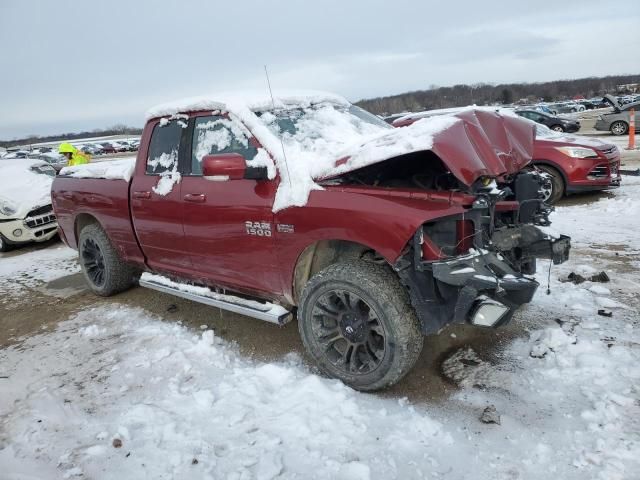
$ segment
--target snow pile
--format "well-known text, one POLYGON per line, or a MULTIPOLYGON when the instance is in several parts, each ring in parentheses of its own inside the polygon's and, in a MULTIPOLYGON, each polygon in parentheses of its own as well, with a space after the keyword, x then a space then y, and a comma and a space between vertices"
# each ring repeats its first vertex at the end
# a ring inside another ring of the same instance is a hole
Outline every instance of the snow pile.
POLYGON ((77 178, 92 178, 111 179, 124 180, 129 182, 133 174, 135 167, 136 157, 126 157, 128 158, 108 161, 103 161, 80 165, 64 167, 60 172, 60 175, 65 175, 77 178))
POLYGON ((257 364, 243 359, 208 330, 199 336, 181 326, 160 321, 137 309, 109 306, 85 311, 47 336, 38 336, 2 352, 3 374, 10 377, 0 396, 0 416, 4 416, 0 452, 5 478, 55 478, 81 474, 88 478, 309 478, 309 473, 323 479, 423 478, 428 472, 449 470, 459 457, 472 455, 466 445, 456 446, 440 422, 408 404, 354 392, 339 382, 308 374, 293 357, 281 364, 257 364), (48 365, 46 371, 35 366, 48 365))
POLYGON ((640 239, 638 235, 640 228, 640 177, 622 176, 622 187, 610 193, 605 193, 606 197, 593 202, 567 207, 558 205, 550 217, 554 229, 571 236, 573 245, 578 246, 589 246, 593 247, 599 245, 604 248, 614 245, 631 252, 640 252, 640 239), (625 228, 616 228, 613 236, 612 229, 616 224, 625 228))
POLYGON ((454 117, 446 117, 421 121, 405 129, 393 129, 378 119, 354 106, 347 107, 326 103, 308 107, 262 113, 259 119, 251 112, 240 113, 239 117, 249 127, 259 140, 274 156, 283 180, 279 186, 273 207, 274 213, 287 207, 305 205, 311 191, 321 189, 316 180, 358 169, 393 157, 414 151, 429 150, 433 145, 433 136, 461 120, 454 117), (265 125, 269 132, 264 132, 265 125))
MULTIPOLYGON (((40 160, 20 159, 0 161, 0 176, 4 179, 0 183, 0 201, 7 204, 17 211, 8 218, 24 218, 29 211, 37 207, 51 204, 51 187, 54 177, 32 170, 40 166, 47 166, 51 168, 46 162, 40 160)), ((5 217, 0 212, 0 217, 5 217)))

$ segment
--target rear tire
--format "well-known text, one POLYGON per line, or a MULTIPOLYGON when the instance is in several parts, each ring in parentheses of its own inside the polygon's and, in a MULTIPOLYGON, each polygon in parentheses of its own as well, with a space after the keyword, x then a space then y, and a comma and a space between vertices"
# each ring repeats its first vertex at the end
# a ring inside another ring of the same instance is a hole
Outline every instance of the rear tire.
POLYGON ((549 184, 543 188, 544 198, 545 203, 552 205, 556 203, 565 195, 565 189, 564 180, 560 172, 555 168, 544 165, 536 165, 537 168, 550 175, 549 184))
POLYGON ((611 124, 610 129, 611 133, 618 136, 626 134, 628 130, 628 126, 626 122, 622 121, 616 121, 611 124))
POLYGON ((307 284, 301 296, 298 318, 299 332, 307 351, 324 374, 339 379, 356 390, 369 391, 381 389, 394 384, 407 374, 419 357, 423 344, 423 337, 417 317, 406 292, 393 272, 381 265, 360 261, 334 264, 315 275, 307 284))
POLYGON ((91 290, 99 296, 110 296, 128 289, 136 283, 142 273, 137 269, 122 262, 103 229, 98 224, 91 224, 84 227, 80 234, 78 243, 79 261, 83 274, 91 290))

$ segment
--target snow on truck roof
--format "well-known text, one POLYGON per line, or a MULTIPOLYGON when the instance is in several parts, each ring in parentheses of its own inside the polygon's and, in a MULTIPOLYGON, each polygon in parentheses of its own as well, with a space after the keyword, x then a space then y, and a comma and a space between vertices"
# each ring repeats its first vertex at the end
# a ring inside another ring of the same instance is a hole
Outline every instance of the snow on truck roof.
MULTIPOLYGON (((467 184, 471 184, 477 176, 507 171, 504 162, 498 158, 485 159, 477 146, 477 141, 488 142, 487 136, 471 141, 464 125, 471 123, 481 130, 488 126, 488 132, 494 132, 501 128, 511 130, 512 135, 497 138, 501 151, 516 164, 531 160, 526 145, 533 141, 533 129, 515 125, 513 120, 507 123, 505 117, 494 112, 462 112, 456 115, 422 119, 405 128, 394 128, 376 116, 353 105, 339 95, 316 91, 304 91, 274 92, 274 98, 266 91, 217 94, 213 96, 195 97, 156 106, 147 112, 147 119, 162 117, 179 120, 180 114, 195 111, 226 111, 232 119, 244 124, 261 145, 255 158, 246 160, 251 164, 266 166, 271 179, 279 172, 282 178, 277 190, 273 208, 274 212, 293 206, 304 206, 307 202, 311 191, 324 189, 317 181, 413 152, 431 150, 438 155, 444 154, 448 157, 468 157, 474 169, 449 164, 454 175, 467 184), (435 138, 444 131, 450 131, 439 144, 435 138)), ((128 178, 134 168, 132 163, 129 168, 119 165, 108 171, 103 166, 91 172, 85 166, 63 169, 62 174, 107 178, 128 178)), ((153 191, 159 194, 167 194, 181 178, 176 170, 168 178, 162 177, 153 191)))
POLYGON ((185 98, 155 106, 147 111, 145 116, 146 120, 157 117, 202 110, 221 110, 234 112, 240 110, 258 111, 272 109, 274 105, 278 108, 304 107, 319 103, 331 103, 349 105, 349 103, 345 98, 333 93, 311 90, 282 90, 274 91, 273 100, 268 91, 247 91, 220 92, 210 95, 185 98))
MULTIPOLYGON (((350 171, 412 151, 429 149, 432 145, 433 135, 454 123, 459 119, 438 119, 428 125, 424 124, 402 131, 395 129, 376 116, 350 104, 344 97, 332 93, 308 91, 275 91, 272 99, 268 91, 258 92, 231 92, 179 100, 154 107, 147 112, 146 119, 176 115, 193 111, 212 110, 226 111, 246 126, 270 155, 261 155, 261 161, 271 163, 271 157, 283 178, 278 188, 273 209, 277 211, 288 207, 305 205, 312 190, 322 189, 316 180, 350 171)), ((276 170, 272 163, 270 170, 274 176, 276 170)))

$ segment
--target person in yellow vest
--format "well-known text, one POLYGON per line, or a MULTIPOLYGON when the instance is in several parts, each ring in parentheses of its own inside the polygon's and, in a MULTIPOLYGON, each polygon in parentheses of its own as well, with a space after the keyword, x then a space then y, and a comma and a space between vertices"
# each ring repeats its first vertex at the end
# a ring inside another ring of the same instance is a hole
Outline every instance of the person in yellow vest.
POLYGON ((68 166, 73 166, 78 165, 85 164, 89 163, 91 159, 89 155, 85 153, 80 151, 75 147, 69 143, 64 143, 60 144, 59 148, 59 152, 66 157, 68 162, 68 166))

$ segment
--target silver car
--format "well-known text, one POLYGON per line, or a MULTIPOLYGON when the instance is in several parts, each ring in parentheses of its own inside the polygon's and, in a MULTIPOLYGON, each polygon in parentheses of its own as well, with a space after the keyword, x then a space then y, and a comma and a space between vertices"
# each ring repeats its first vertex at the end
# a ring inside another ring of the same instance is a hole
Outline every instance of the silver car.
POLYGON ((639 126, 640 116, 640 101, 633 102, 623 105, 620 104, 616 98, 610 95, 605 95, 605 99, 613 106, 613 112, 600 115, 595 124, 595 130, 608 131, 615 135, 626 135, 629 129, 630 110, 634 108, 635 114, 635 124, 639 126))

